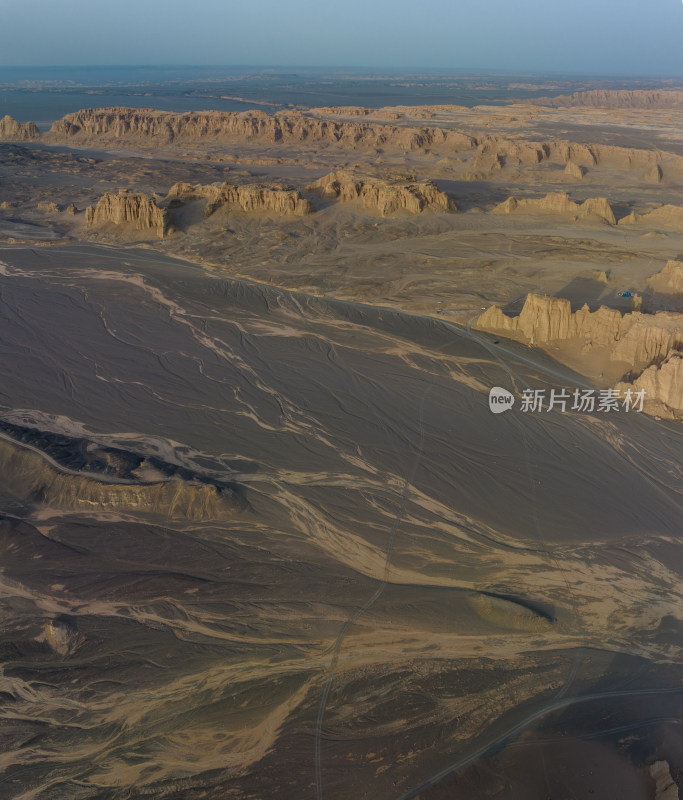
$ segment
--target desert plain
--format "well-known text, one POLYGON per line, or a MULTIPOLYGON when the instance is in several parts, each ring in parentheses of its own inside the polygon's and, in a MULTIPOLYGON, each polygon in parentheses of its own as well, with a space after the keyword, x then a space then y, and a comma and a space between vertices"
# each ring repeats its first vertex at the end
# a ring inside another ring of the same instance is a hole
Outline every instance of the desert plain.
POLYGON ((681 458, 683 403, 683 90, 596 91, 479 106, 316 107, 278 111, 178 112, 118 107, 83 109, 44 127, 6 117, 0 121, 0 335, 3 369, 0 403, 2 530, 1 786, 7 798, 188 798, 434 800, 445 798, 675 798, 683 773, 681 458), (559 390, 607 393, 614 407, 523 410, 523 393, 559 390), (493 416, 487 397, 495 385, 516 395, 515 408, 493 416), (643 392, 642 410, 624 410, 624 397, 643 392))

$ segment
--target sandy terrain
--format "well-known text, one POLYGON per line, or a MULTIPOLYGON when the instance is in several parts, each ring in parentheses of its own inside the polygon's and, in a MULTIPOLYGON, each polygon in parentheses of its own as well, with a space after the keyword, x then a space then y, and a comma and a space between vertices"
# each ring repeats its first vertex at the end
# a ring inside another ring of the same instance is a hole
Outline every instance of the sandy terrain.
POLYGON ((683 171, 679 145, 681 110, 514 105, 475 108, 314 109, 281 123, 293 131, 271 142, 273 119, 258 116, 260 134, 234 133, 253 118, 211 117, 216 134, 189 136, 197 121, 170 120, 171 141, 131 132, 129 115, 117 111, 98 133, 64 123, 42 136, 7 125, 0 151, 0 328, 4 373, 0 394, 2 666, 1 793, 12 800, 237 799, 414 798, 655 798, 651 765, 660 760, 681 780, 682 643, 681 424, 667 417, 678 380, 654 413, 509 413, 491 416, 488 389, 603 388, 658 372, 678 370, 682 231, 670 214, 645 213, 679 200, 683 171), (493 331, 476 321, 494 304, 512 321, 493 331))
MULTIPOLYGON (((649 278, 682 252, 683 205, 679 205, 683 166, 678 137, 683 111, 645 93, 646 108, 561 107, 548 105, 397 107, 389 109, 323 108, 269 115, 264 112, 177 114, 120 109, 80 112, 55 123, 50 131, 3 147, 0 234, 9 243, 87 239, 111 243, 140 243, 224 269, 228 273, 328 297, 359 300, 467 324, 492 303, 517 312, 529 292, 569 298, 574 303, 630 310, 632 302, 620 293, 644 294, 649 278), (129 209, 115 209, 107 198, 129 189, 129 209)), ((649 296, 644 311, 680 310, 681 300, 649 296)), ((12 125, 5 125, 6 138, 20 138, 12 125)), ((600 381, 600 368, 586 371, 591 380, 600 381)), ((549 342, 560 359, 568 348, 549 342)))

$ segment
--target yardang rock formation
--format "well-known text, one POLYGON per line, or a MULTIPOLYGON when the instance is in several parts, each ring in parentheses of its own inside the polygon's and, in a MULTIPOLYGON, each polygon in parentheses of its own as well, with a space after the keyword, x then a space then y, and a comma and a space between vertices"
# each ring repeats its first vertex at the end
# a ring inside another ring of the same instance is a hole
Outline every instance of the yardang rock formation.
POLYGON ((590 217, 600 219, 612 225, 617 224, 614 214, 606 198, 589 198, 580 204, 571 200, 566 192, 548 193, 544 198, 525 198, 519 199, 511 197, 493 209, 492 213, 508 214, 512 213, 568 215, 576 219, 590 217))
POLYGON ((161 238, 166 234, 168 221, 166 211, 158 206, 155 197, 141 193, 130 193, 125 190, 121 190, 117 193, 109 192, 102 196, 94 207, 87 207, 86 212, 86 219, 89 226, 105 223, 112 223, 118 225, 126 223, 134 224, 138 231, 152 231, 161 238))
POLYGON ((587 304, 572 314, 570 300, 533 294, 529 294, 519 315, 513 318, 494 305, 476 319, 472 326, 484 330, 503 331, 519 334, 523 340, 532 345, 555 343, 574 338, 583 339, 585 349, 608 347, 611 360, 629 362, 636 370, 660 362, 673 350, 683 348, 683 332, 680 315, 669 312, 650 314, 635 312, 623 314, 619 311, 602 306, 592 313, 587 304))
POLYGON ((185 203, 200 198, 206 198, 205 217, 211 216, 220 206, 230 205, 239 207, 242 211, 273 212, 282 216, 302 216, 316 212, 313 204, 296 190, 290 187, 249 184, 241 186, 235 186, 228 183, 202 184, 180 183, 173 184, 166 199, 171 201, 175 198, 185 203))
POLYGON ((456 211, 457 207, 454 201, 446 194, 440 191, 432 181, 422 181, 378 178, 358 175, 349 171, 339 171, 324 176, 307 188, 312 191, 319 191, 323 196, 339 198, 343 202, 359 200, 365 208, 374 210, 385 216, 401 211, 418 214, 431 208, 446 211, 456 211))
POLYGON ((21 123, 17 122, 14 118, 9 115, 5 115, 0 121, 0 141, 30 141, 40 138, 40 132, 34 122, 21 123))

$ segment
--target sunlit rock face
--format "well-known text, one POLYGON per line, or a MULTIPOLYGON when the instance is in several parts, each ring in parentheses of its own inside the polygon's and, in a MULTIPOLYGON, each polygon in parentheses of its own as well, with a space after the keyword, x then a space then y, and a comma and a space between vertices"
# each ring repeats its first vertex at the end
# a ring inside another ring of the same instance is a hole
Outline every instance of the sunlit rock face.
POLYGON ((617 389, 623 394, 628 391, 645 391, 646 405, 649 413, 672 419, 683 419, 683 352, 672 350, 661 364, 653 364, 630 382, 622 382, 617 385, 617 389))
POLYGON ((11 115, 6 115, 0 119, 0 141, 6 141, 10 142, 17 141, 29 141, 34 140, 40 137, 40 132, 34 122, 21 123, 17 122, 11 115))
POLYGON ((576 218, 593 217, 614 225, 616 221, 612 210, 606 198, 590 198, 581 203, 577 203, 571 200, 566 192, 559 192, 549 194, 542 198, 535 199, 529 198, 518 199, 514 197, 510 197, 503 203, 493 209, 494 213, 502 213, 553 214, 571 216, 576 218))
POLYGON ((402 211, 418 214, 430 209, 453 211, 457 210, 456 203, 443 192, 439 191, 431 181, 421 181, 379 178, 360 175, 347 171, 339 171, 325 176, 312 184, 308 189, 319 192, 324 196, 338 198, 343 202, 359 200, 363 207, 379 212, 383 216, 402 211))
POLYGON ((254 184, 235 186, 226 182, 206 185, 184 183, 180 182, 173 185, 169 191, 167 200, 190 201, 206 197, 205 216, 209 217, 219 208, 223 206, 233 207, 246 212, 272 212, 281 216, 302 216, 313 213, 316 209, 308 199, 303 198, 299 192, 293 189, 280 186, 269 186, 254 184))
POLYGON ((165 210, 157 206, 155 198, 144 194, 127 192, 121 189, 118 193, 108 192, 99 199, 95 206, 86 208, 86 220, 89 225, 97 225, 105 223, 111 223, 118 225, 130 223, 139 231, 151 231, 161 238, 165 235, 167 228, 167 216, 165 210))
MULTIPOLYGON (((653 314, 642 313, 637 311, 624 313, 603 306, 592 312, 587 304, 573 313, 569 299, 529 294, 521 311, 517 316, 506 315, 500 308, 493 306, 476 318, 474 326, 482 330, 497 331, 540 346, 557 346, 564 342, 577 341, 584 353, 599 350, 605 353, 607 360, 623 364, 623 372, 634 378, 640 375, 636 383, 640 389, 645 388, 649 396, 648 412, 659 413, 662 404, 672 412, 680 407, 680 352, 683 348, 683 330, 681 313, 664 311, 653 314)), ((673 267, 666 267, 663 278, 656 276, 655 286, 669 285, 673 276, 675 282, 677 273, 673 267)))

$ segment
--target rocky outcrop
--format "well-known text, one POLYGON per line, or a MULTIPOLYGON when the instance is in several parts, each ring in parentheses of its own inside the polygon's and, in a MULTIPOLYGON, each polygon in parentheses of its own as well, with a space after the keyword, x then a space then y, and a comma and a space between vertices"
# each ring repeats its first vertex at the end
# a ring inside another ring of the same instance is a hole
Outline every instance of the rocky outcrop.
POLYGON ((514 317, 505 315, 499 307, 491 307, 472 324, 474 328, 500 333, 525 341, 531 345, 557 345, 571 340, 578 341, 586 352, 600 347, 611 360, 628 364, 628 377, 617 383, 615 388, 623 398, 627 392, 645 391, 643 410, 647 413, 673 419, 683 419, 683 315, 669 312, 650 314, 635 312, 624 314, 604 306, 592 313, 587 305, 572 314, 569 299, 529 294, 520 315, 514 317))
POLYGON ((44 505, 71 512, 92 514, 97 512, 154 514, 169 518, 179 518, 200 521, 229 518, 238 510, 238 503, 232 494, 217 485, 179 480, 168 480, 115 482, 71 470, 61 469, 35 449, 30 449, 19 443, 0 437, 0 464, 8 488, 18 498, 26 502, 44 505))
POLYGON ((0 141, 10 142, 35 140, 40 138, 40 132, 36 125, 32 122, 22 123, 17 122, 13 117, 6 115, 0 121, 0 141))
POLYGON ((619 225, 630 225, 648 227, 675 228, 677 229, 683 226, 683 207, 667 204, 653 210, 644 214, 637 214, 634 210, 628 215, 619 220, 619 225))
POLYGON ((353 117, 366 117, 390 120, 397 120, 401 118, 403 109, 388 107, 376 109, 359 106, 334 106, 330 107, 317 107, 310 110, 312 114, 326 116, 353 117))
POLYGON ((421 181, 362 176, 349 171, 339 171, 324 176, 308 187, 310 191, 320 192, 323 196, 339 198, 342 202, 360 201, 364 208, 379 212, 380 215, 385 216, 401 211, 418 214, 430 209, 449 211, 457 210, 456 204, 448 195, 440 191, 432 181, 425 180, 421 181))
POLYGON ((318 107, 310 109, 309 113, 324 116, 355 117, 368 117, 380 119, 397 120, 402 118, 417 119, 431 119, 440 113, 451 113, 457 111, 470 112, 469 108, 465 106, 436 104, 438 105, 407 106, 403 105, 384 107, 376 109, 359 106, 344 106, 318 107))
POLYGON ((474 157, 469 163, 470 169, 465 176, 467 180, 476 181, 489 179, 502 169, 507 163, 506 156, 496 150, 489 150, 485 147, 479 146, 474 157))
POLYGON ((519 199, 511 197, 493 209, 492 213, 508 214, 513 213, 536 214, 550 214, 570 216, 576 219, 590 217, 603 220, 610 224, 616 224, 616 220, 608 201, 604 198, 590 198, 580 204, 576 203, 570 199, 566 192, 548 193, 544 198, 527 198, 519 199))
POLYGON ((572 314, 570 300, 534 294, 529 294, 519 315, 514 317, 505 315, 500 308, 493 306, 477 318, 472 326, 482 330, 507 332, 533 345, 553 344, 572 339, 581 339, 586 350, 598 347, 607 349, 610 360, 627 362, 636 372, 652 364, 661 363, 671 351, 683 348, 683 320, 680 314, 669 312, 650 314, 635 312, 623 314, 619 311, 602 306, 592 313, 587 304, 572 314))
POLYGON ((313 204, 296 190, 290 187, 274 186, 266 186, 258 184, 235 186, 228 183, 203 184, 176 183, 169 191, 166 199, 172 202, 174 198, 184 202, 206 197, 205 216, 208 217, 220 207, 226 205, 235 206, 246 212, 270 212, 283 216, 302 216, 316 212, 313 204))
POLYGON ((659 272, 651 276, 647 280, 648 286, 655 292, 668 295, 683 294, 683 262, 676 260, 669 260, 663 269, 659 272))
POLYGON ((662 363, 649 366, 636 378, 631 382, 619 382, 616 387, 622 396, 629 390, 633 392, 644 390, 646 409, 649 413, 672 419, 683 419, 683 352, 673 350, 662 363))
POLYGON ((574 179, 582 180, 584 176, 584 168, 577 164, 573 161, 568 161, 566 167, 564 171, 565 176, 569 178, 574 179))
POLYGON ((530 104, 535 104, 561 106, 579 106, 632 109, 683 109, 683 91, 677 90, 590 90, 576 92, 571 95, 560 95, 555 97, 530 99, 525 101, 530 104))
POLYGON ((527 164, 537 164, 551 157, 551 150, 549 145, 531 141, 509 139, 503 136, 487 135, 477 138, 477 148, 474 165, 485 165, 496 158, 500 161, 501 165, 511 165, 518 166, 527 164))
POLYGON ((666 160, 672 167, 683 167, 683 156, 658 151, 601 144, 585 144, 561 140, 546 142, 536 142, 524 140, 515 140, 498 136, 485 136, 477 138, 478 154, 497 153, 505 164, 520 165, 547 162, 566 164, 572 162, 581 167, 607 166, 611 168, 627 170, 635 169, 648 170, 666 160))
POLYGON ((41 201, 36 206, 37 210, 49 214, 54 214, 59 212, 60 210, 59 206, 55 203, 50 201, 41 201))
POLYGON ((65 619, 54 619, 47 622, 43 627, 42 632, 38 639, 48 644, 52 650, 62 656, 66 656, 77 648, 83 641, 84 637, 80 636, 74 625, 65 619))
POLYGON ((228 112, 215 111, 178 113, 149 109, 106 108, 82 110, 68 115, 54 123, 45 138, 49 141, 112 142, 135 140, 142 142, 169 144, 175 142, 215 141, 224 143, 247 142, 276 144, 283 143, 341 144, 347 147, 390 147, 406 150, 413 150, 436 145, 454 150, 468 149, 477 143, 472 137, 456 131, 433 128, 403 127, 385 124, 327 119, 294 111, 280 112, 270 115, 262 111, 228 112))
POLYGON ((679 800, 679 790, 671 775, 670 767, 667 761, 658 761, 650 766, 650 776, 655 781, 656 789, 655 800, 679 800))
POLYGON ((116 225, 131 224, 139 231, 151 231, 161 238, 167 233, 167 212, 157 205, 155 197, 141 193, 132 193, 122 189, 118 193, 109 192, 102 196, 94 207, 87 207, 86 212, 86 221, 90 226, 106 223, 112 223, 116 225))
POLYGON ((474 150, 479 164, 472 174, 505 165, 532 165, 547 161, 563 164, 572 161, 580 166, 590 167, 600 164, 616 168, 648 170, 665 159, 672 166, 683 167, 683 156, 656 151, 599 144, 584 144, 565 141, 539 142, 493 135, 475 135, 452 128, 398 124, 383 110, 381 119, 372 112, 359 109, 342 117, 332 109, 314 109, 308 112, 282 111, 272 114, 259 110, 240 112, 211 111, 179 113, 155 110, 117 107, 83 110, 67 115, 53 124, 49 132, 42 137, 47 141, 91 145, 133 143, 146 147, 178 143, 263 144, 274 145, 287 144, 320 146, 325 144, 352 149, 391 149, 404 151, 427 150, 437 154, 450 155, 474 150))

